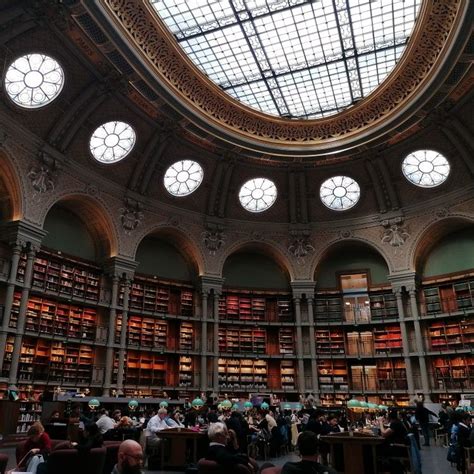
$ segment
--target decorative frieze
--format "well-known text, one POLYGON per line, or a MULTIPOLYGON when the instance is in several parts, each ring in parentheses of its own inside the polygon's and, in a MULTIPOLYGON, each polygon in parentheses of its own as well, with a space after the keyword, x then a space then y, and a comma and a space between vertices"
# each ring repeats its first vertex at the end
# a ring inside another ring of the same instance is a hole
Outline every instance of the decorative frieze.
POLYGON ((129 198, 125 198, 124 205, 120 210, 120 217, 122 226, 126 234, 129 234, 137 228, 141 223, 143 219, 142 205, 140 203, 129 198))

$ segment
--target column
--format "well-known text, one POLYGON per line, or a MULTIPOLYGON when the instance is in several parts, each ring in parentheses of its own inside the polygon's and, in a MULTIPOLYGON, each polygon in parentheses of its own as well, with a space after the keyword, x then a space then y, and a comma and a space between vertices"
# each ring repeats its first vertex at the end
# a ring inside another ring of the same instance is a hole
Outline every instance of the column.
POLYGON ((431 402, 430 395, 430 388, 428 375, 422 334, 421 329, 418 307, 416 296, 416 289, 412 286, 409 290, 410 306, 414 321, 415 339, 419 361, 421 378, 422 391, 426 402, 431 402))
POLYGON ((310 335, 309 333, 310 341, 311 367, 312 379, 313 392, 316 400, 316 404, 319 405, 319 384, 317 370, 317 360, 315 339, 314 330, 314 316, 313 301, 313 297, 307 297, 308 315, 309 325, 310 335))
POLYGON ((201 294, 202 312, 201 335, 201 360, 200 391, 206 391, 208 386, 207 377, 207 342, 208 334, 207 330, 208 310, 208 292, 203 290, 201 294))
POLYGON ((415 392, 414 385, 413 374, 410 356, 409 357, 410 351, 407 330, 406 326, 406 322, 404 321, 405 315, 402 296, 402 288, 397 288, 392 290, 395 293, 399 318, 403 348, 403 355, 406 367, 407 385, 408 389, 408 393, 410 397, 414 396, 415 392))
POLYGON ((10 314, 14 297, 14 293, 19 262, 23 246, 22 242, 19 241, 14 243, 11 261, 9 277, 7 283, 4 308, 3 319, 0 329, 0 375, 2 371, 9 326, 10 318, 10 314))
POLYGON ((298 364, 298 389, 303 395, 305 391, 304 374, 303 347, 303 342, 301 320, 301 301, 300 297, 294 297, 295 314, 296 328, 296 352, 298 364))
POLYGON ((23 289, 22 290, 16 332, 9 378, 9 385, 14 386, 17 381, 17 374, 25 325, 29 294, 31 287, 31 283, 33 271, 34 260, 38 247, 29 243, 27 254, 27 259, 23 289))
POLYGON ((118 296, 119 280, 118 275, 114 274, 112 278, 112 284, 111 299, 109 315, 109 320, 107 338, 107 346, 106 359, 104 383, 103 396, 109 396, 110 392, 112 377, 114 362, 115 328, 116 330, 116 313, 118 296))
POLYGON ((219 362, 218 364, 219 358, 219 312, 218 314, 219 306, 219 298, 221 294, 218 290, 214 289, 213 302, 214 326, 214 350, 213 373, 213 389, 214 393, 218 393, 219 389, 219 380, 218 376, 219 362))
POLYGON ((129 302, 129 298, 131 285, 131 281, 127 276, 123 281, 124 294, 123 297, 122 322, 120 337, 120 344, 118 365, 117 386, 117 390, 123 390, 124 371, 125 363, 125 359, 127 344, 128 316, 129 302))

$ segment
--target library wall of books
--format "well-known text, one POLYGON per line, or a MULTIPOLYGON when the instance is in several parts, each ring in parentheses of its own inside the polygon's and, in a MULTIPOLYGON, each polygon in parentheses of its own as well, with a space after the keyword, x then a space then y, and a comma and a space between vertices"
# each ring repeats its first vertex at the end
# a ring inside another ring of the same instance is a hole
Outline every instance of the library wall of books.
MULTIPOLYGON (((181 400, 204 393, 243 399, 260 394, 294 402, 312 396, 320 406, 342 406, 354 396, 372 403, 408 405, 419 394, 434 402, 459 398, 474 391, 474 195, 473 80, 471 31, 474 2, 445 0, 424 3, 418 10, 398 1, 394 15, 381 10, 372 20, 400 18, 400 31, 393 38, 381 37, 370 48, 368 35, 337 53, 345 40, 334 45, 334 59, 314 58, 306 64, 301 55, 290 66, 270 54, 264 64, 249 66, 261 53, 227 61, 241 68, 225 75, 216 62, 195 65, 181 46, 213 32, 210 24, 171 29, 148 2, 70 2, 4 2, 0 8, 0 58, 2 62, 0 104, 0 396, 15 392, 26 401, 44 392, 90 393, 95 396, 169 397, 181 400), (226 86, 209 82, 217 76, 238 81, 226 86)), ((257 7, 241 21, 264 22, 273 15, 294 13, 309 2, 274 2, 275 12, 257 7)), ((37 417, 38 406, 32 401, 18 413, 21 432, 37 417)), ((322 18, 333 9, 315 1, 314 12, 322 18)), ((228 54, 243 54, 238 47, 227 46, 228 54)), ((220 55, 207 49, 201 56, 220 55)))

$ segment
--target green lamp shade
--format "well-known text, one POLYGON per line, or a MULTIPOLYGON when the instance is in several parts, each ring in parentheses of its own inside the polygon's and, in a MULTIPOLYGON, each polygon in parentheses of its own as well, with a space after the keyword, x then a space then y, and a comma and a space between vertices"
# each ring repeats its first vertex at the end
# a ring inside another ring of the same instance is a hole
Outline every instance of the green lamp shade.
POLYGON ((139 404, 137 400, 130 400, 128 403, 128 407, 131 409, 135 409, 137 408, 139 404))
POLYGON ((291 405, 288 403, 284 403, 282 406, 283 409, 285 410, 289 410, 291 409, 291 405))
POLYGON ((223 403, 219 403, 217 406, 218 411, 219 410, 222 410, 223 409, 222 404, 223 403))
POLYGON ((168 406, 168 402, 166 401, 162 401, 161 403, 160 401, 159 407, 162 408, 167 408, 168 406))
POLYGON ((269 409, 269 404, 265 402, 262 402, 261 406, 260 404, 261 409, 265 410, 269 409))
POLYGON ((253 408, 253 406, 252 402, 248 401, 247 400, 244 404, 244 408, 251 409, 249 408, 253 408))
POLYGON ((204 404, 203 400, 199 398, 195 398, 191 403, 192 407, 197 409, 202 407, 204 404))
POLYGON ((88 403, 89 408, 94 409, 98 408, 100 405, 100 404, 99 400, 95 399, 90 399, 88 403))
POLYGON ((225 409, 228 409, 232 407, 232 402, 230 400, 226 399, 221 402, 221 406, 225 409))
POLYGON ((369 402, 368 404, 368 408, 373 410, 378 408, 378 405, 374 403, 369 402))
POLYGON ((368 403, 364 401, 360 401, 360 407, 363 408, 368 408, 368 403))
POLYGON ((300 403, 296 403, 295 408, 296 406, 297 411, 298 410, 302 409, 302 404, 300 403))
POLYGON ((232 406, 232 410, 237 411, 239 410, 239 405, 236 403, 235 402, 232 406))
POLYGON ((347 404, 347 407, 350 408, 360 408, 361 406, 361 402, 358 400, 354 398, 350 400, 349 400, 347 404))
POLYGON ((378 405, 378 409, 381 411, 386 411, 387 409, 388 408, 384 405, 378 405))

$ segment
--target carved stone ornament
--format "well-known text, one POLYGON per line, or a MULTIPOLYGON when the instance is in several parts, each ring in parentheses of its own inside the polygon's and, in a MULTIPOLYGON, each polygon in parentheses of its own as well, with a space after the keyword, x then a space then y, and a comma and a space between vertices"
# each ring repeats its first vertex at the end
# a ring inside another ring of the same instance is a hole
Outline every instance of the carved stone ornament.
POLYGON ((440 209, 436 209, 435 214, 436 217, 440 219, 445 218, 449 213, 447 209, 445 208, 438 208, 440 209))
POLYGON ((59 167, 55 159, 49 156, 44 153, 40 153, 40 162, 31 166, 28 175, 34 190, 40 193, 45 193, 49 191, 54 191, 56 186, 57 174, 59 167))
POLYGON ((225 241, 225 235, 223 231, 219 229, 212 229, 202 232, 202 237, 204 245, 211 255, 215 255, 218 250, 224 245, 225 241))
POLYGON ((406 241, 410 236, 408 232, 407 227, 403 225, 403 218, 396 218, 382 221, 382 224, 385 229, 382 234, 381 241, 383 243, 387 243, 396 248, 403 246, 406 241))
POLYGON ((288 247, 288 252, 295 257, 297 262, 300 264, 305 264, 305 258, 308 254, 313 253, 315 249, 311 243, 308 235, 300 234, 296 234, 298 235, 293 235, 290 239, 288 247))
POLYGON ((339 238, 344 239, 348 239, 352 237, 353 237, 353 235, 352 231, 345 229, 347 230, 341 230, 339 233, 339 238))
POLYGON ((135 201, 127 198, 124 202, 124 207, 119 210, 122 226, 126 234, 129 234, 137 228, 141 223, 143 219, 142 205, 135 201))

